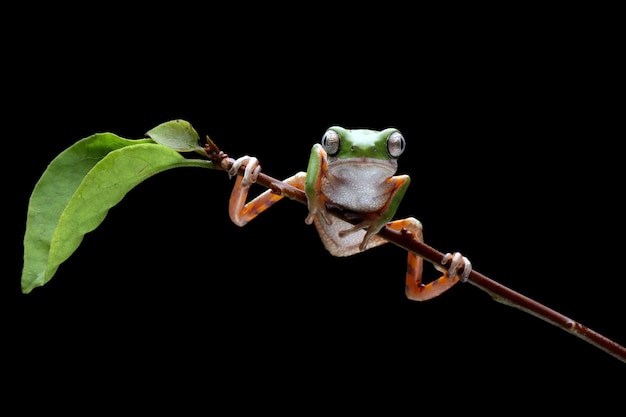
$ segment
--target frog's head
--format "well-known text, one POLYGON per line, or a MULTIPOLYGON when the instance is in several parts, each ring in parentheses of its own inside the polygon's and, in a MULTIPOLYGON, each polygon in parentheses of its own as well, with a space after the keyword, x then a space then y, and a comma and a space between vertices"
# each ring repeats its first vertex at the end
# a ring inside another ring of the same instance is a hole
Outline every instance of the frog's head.
POLYGON ((403 152, 405 148, 405 141, 401 133, 396 128, 389 128, 379 131, 364 129, 348 129, 338 126, 331 126, 325 133, 321 141, 322 146, 331 160, 336 160, 356 158, 368 158, 380 160, 395 161, 403 152))

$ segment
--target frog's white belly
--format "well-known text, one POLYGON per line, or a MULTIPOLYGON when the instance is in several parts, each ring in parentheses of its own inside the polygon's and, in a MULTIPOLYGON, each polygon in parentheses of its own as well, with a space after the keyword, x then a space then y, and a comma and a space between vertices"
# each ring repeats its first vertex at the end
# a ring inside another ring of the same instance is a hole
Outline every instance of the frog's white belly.
MULTIPOLYGON (((381 161, 363 158, 337 162, 330 164, 327 172, 321 183, 321 192, 328 198, 328 204, 349 211, 360 213, 374 213, 384 208, 394 190, 394 184, 390 180, 396 169, 395 161, 381 161)), ((339 232, 351 229, 353 225, 333 216, 329 216, 332 220, 332 224, 327 224, 319 215, 314 220, 318 233, 327 250, 334 256, 348 256, 360 252, 359 248, 365 235, 365 230, 359 230, 340 237, 339 232)), ((385 242, 385 240, 374 235, 368 242, 367 249, 377 246, 385 242)))

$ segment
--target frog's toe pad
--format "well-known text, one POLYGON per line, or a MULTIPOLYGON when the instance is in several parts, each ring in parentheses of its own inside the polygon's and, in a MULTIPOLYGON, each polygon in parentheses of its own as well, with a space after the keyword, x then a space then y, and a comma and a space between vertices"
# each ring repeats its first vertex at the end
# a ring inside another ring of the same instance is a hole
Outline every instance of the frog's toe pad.
POLYGON ((464 257, 460 253, 456 252, 454 254, 448 253, 445 254, 441 262, 441 263, 445 265, 451 260, 450 266, 448 269, 448 273, 449 277, 457 276, 459 271, 462 270, 461 275, 459 275, 460 282, 466 282, 468 279, 472 269, 471 263, 468 258, 464 257))
POLYGON ((245 170, 242 181, 242 186, 247 186, 255 182, 261 169, 257 158, 245 155, 239 158, 234 162, 228 172, 230 178, 238 174, 240 166, 245 165, 245 170))

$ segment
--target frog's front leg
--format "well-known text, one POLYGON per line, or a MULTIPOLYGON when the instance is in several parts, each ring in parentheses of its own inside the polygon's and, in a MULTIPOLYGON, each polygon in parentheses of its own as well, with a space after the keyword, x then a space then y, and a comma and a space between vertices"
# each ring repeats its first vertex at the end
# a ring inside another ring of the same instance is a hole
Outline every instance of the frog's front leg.
POLYGON ((309 212, 305 220, 305 224, 312 224, 317 217, 327 225, 331 225, 333 222, 326 210, 326 205, 328 201, 327 196, 322 191, 322 183, 328 172, 328 157, 326 152, 320 144, 315 144, 312 149, 310 154, 304 188, 307 198, 307 205, 309 212))
MULTIPOLYGON (((445 254, 441 264, 445 264, 452 259, 451 265, 447 270, 439 266, 434 267, 445 274, 427 284, 422 284, 423 262, 423 258, 410 251, 408 253, 406 279, 406 296, 410 299, 416 301, 423 301, 431 299, 438 296, 453 286, 460 281, 466 281, 471 271, 471 264, 469 260, 457 252, 453 254, 445 254)), ((415 218, 411 217, 390 222, 386 225, 395 230, 400 231, 404 230, 411 233, 418 241, 423 242, 423 232, 421 223, 415 218)))
MULTIPOLYGON (((235 161, 229 171, 230 176, 236 176, 235 184, 231 193, 229 204, 229 215, 232 221, 239 226, 243 226, 253 219, 272 205, 283 198, 285 196, 274 193, 272 190, 267 190, 246 204, 246 200, 251 185, 255 183, 261 168, 256 157, 244 156, 235 161), (244 175, 237 175, 238 171, 241 166, 245 166, 244 175)), ((305 173, 300 172, 282 181, 302 190, 304 189, 305 173)))

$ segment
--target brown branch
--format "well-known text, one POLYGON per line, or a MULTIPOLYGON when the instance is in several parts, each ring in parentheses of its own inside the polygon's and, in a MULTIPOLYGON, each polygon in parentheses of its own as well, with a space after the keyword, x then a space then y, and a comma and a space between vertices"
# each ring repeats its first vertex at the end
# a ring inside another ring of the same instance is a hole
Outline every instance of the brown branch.
MULTIPOLYGON (((495 301, 521 310, 560 328, 574 335, 626 363, 626 348, 572 319, 563 315, 552 309, 500 284, 473 269, 468 278, 467 282, 488 293, 495 301)), ((384 227, 378 234, 392 243, 417 254, 429 262, 436 265, 442 265, 444 254, 425 244, 413 238, 410 234, 384 227)), ((256 183, 272 190, 276 193, 307 205, 306 193, 299 189, 260 172, 256 183)), ((213 143, 207 144, 207 152, 220 169, 228 170, 235 161, 219 150, 213 143)), ((338 210, 330 210, 332 214, 348 222, 353 222, 342 212, 338 210)), ((244 167, 240 167, 239 175, 243 174, 244 167)))

